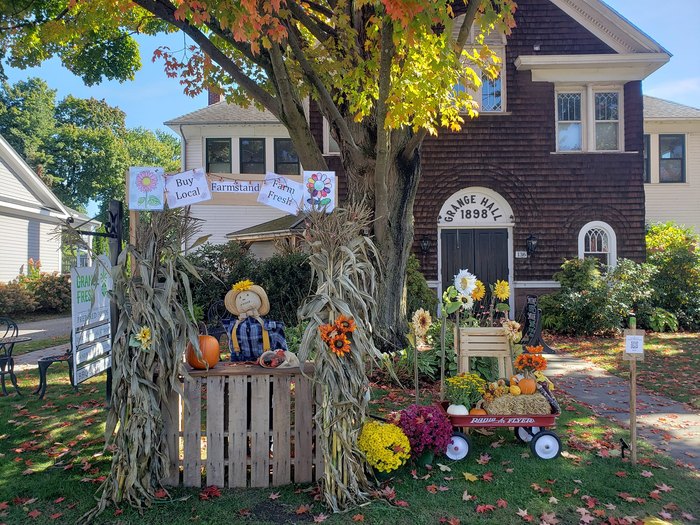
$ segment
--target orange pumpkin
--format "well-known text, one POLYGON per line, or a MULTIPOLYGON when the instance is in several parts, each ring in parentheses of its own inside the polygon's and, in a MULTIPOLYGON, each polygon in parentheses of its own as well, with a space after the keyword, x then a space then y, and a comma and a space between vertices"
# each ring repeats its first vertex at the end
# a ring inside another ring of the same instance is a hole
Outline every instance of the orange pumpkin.
POLYGON ((487 415, 487 411, 482 408, 473 408, 469 410, 469 415, 487 415))
POLYGON ((196 352, 191 343, 188 343, 186 355, 187 363, 193 368, 201 370, 214 368, 219 361, 220 355, 220 349, 218 340, 212 336, 206 335, 199 335, 199 344, 202 356, 202 360, 198 359, 196 352))
POLYGON ((531 378, 526 377, 518 382, 518 386, 520 387, 521 393, 527 395, 535 393, 537 389, 537 385, 535 380, 531 378))

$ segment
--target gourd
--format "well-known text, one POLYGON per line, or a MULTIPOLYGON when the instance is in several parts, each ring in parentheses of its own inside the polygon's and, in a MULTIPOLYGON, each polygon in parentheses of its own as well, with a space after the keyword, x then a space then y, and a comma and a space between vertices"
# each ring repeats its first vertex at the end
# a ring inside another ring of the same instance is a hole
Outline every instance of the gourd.
POLYGON ((487 411, 483 408, 483 400, 482 400, 477 403, 475 407, 469 410, 469 415, 488 415, 487 411))
POLYGON ((536 381, 532 378, 528 378, 526 377, 518 382, 518 386, 522 394, 527 395, 534 394, 537 389, 537 385, 536 381))
POLYGON ((521 394, 521 389, 516 385, 511 385, 510 388, 510 394, 514 396, 517 396, 521 394))
POLYGON ((201 370, 214 368, 219 361, 220 355, 220 349, 218 340, 215 337, 207 335, 199 335, 199 343, 202 359, 198 359, 196 352, 191 343, 188 343, 186 355, 187 363, 193 368, 201 370))

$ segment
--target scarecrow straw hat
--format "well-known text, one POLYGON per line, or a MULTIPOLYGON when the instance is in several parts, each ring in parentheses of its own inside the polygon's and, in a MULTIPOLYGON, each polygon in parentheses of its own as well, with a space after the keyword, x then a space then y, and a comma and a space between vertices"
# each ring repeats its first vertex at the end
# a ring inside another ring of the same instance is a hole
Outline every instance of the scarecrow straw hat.
POLYGON ((266 315, 270 309, 270 305, 268 297, 263 288, 252 283, 252 281, 246 280, 234 284, 231 290, 226 295, 224 301, 226 309, 234 315, 239 316, 243 313, 236 304, 236 299, 241 292, 247 291, 256 294, 260 299, 261 304, 257 311, 260 316, 266 315))

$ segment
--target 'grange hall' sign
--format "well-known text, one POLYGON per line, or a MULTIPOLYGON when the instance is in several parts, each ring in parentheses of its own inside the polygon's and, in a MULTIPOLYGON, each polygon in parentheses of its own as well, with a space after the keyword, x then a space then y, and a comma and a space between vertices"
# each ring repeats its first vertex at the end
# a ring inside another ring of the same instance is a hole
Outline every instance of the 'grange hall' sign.
POLYGON ((485 226, 499 224, 508 224, 513 222, 512 211, 507 202, 498 194, 485 188, 469 188, 458 192, 448 198, 441 208, 438 220, 438 226, 485 226))

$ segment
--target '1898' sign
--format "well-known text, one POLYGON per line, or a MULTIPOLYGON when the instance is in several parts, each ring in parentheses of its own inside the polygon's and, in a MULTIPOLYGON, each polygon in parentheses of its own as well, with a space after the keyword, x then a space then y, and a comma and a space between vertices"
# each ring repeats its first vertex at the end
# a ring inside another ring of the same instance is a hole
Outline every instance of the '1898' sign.
POLYGON ((509 212, 503 209, 503 205, 491 196, 478 192, 465 192, 456 194, 449 198, 442 207, 438 221, 439 225, 485 224, 504 223, 509 221, 509 212))

